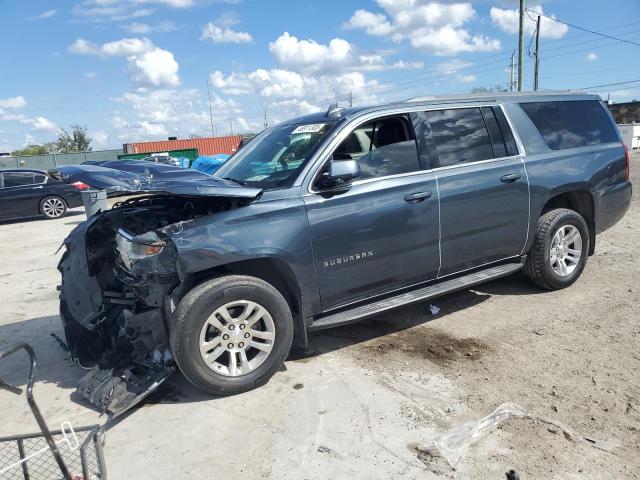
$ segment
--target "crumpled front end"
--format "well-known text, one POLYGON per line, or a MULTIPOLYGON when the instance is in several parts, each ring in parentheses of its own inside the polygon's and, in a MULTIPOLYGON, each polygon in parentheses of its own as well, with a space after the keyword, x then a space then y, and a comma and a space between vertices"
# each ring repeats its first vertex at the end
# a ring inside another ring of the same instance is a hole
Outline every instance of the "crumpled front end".
POLYGON ((58 266, 63 278, 60 290, 60 312, 70 353, 84 367, 92 368, 78 384, 78 394, 101 410, 115 416, 136 404, 163 382, 175 369, 170 347, 168 322, 172 311, 172 293, 181 282, 177 272, 177 252, 164 227, 183 223, 199 216, 208 215, 233 207, 234 200, 165 196, 148 196, 127 201, 82 223, 64 240, 66 250, 58 266))

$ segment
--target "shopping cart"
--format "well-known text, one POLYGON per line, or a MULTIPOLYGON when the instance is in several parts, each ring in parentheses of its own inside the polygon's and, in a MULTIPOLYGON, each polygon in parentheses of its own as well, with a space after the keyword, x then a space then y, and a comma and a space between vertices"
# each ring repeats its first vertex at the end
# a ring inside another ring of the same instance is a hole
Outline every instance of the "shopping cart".
MULTIPOLYGON (((103 427, 98 425, 74 429, 69 422, 63 422, 60 430, 50 431, 33 397, 33 387, 37 362, 33 349, 27 343, 16 343, 0 353, 0 360, 20 350, 25 350, 31 359, 26 394, 27 401, 42 433, 0 438, 0 480, 103 480, 107 478, 102 448, 104 442, 103 427)), ((0 388, 16 394, 22 394, 22 389, 8 384, 0 379, 0 388)))

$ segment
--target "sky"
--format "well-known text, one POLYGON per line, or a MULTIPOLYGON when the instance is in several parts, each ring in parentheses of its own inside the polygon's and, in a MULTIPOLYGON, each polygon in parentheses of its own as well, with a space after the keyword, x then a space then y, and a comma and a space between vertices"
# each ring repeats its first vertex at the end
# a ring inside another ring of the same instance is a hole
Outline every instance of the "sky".
MULTIPOLYGON (((398 101, 415 96, 469 92, 473 87, 509 86, 511 55, 518 45, 518 17, 516 0, 451 1, 447 0, 133 0, 0 0, 2 15, 0 51, 0 153, 55 139, 57 130, 75 124, 87 126, 94 150, 122 147, 122 143, 178 137, 222 135, 260 131, 266 122, 270 125, 303 114, 324 110, 332 103, 362 105, 398 101)), ((587 89, 617 102, 640 98, 640 46, 609 39, 542 17, 540 32, 540 89, 587 89)), ((640 0, 561 0, 529 2, 528 9, 574 25, 640 44, 640 0)), ((535 30, 535 12, 525 16, 524 89, 531 90, 533 82, 533 59, 526 53, 535 30)))

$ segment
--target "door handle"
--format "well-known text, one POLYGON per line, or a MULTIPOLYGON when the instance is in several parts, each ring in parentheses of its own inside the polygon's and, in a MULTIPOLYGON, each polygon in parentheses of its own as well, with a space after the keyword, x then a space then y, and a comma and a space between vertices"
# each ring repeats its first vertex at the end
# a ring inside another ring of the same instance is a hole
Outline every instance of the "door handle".
POLYGON ((506 174, 500 177, 500 181, 504 183, 511 183, 516 181, 520 179, 521 175, 518 173, 509 173, 511 174, 506 174))
POLYGON ((422 201, 432 196, 432 191, 426 191, 424 192, 420 192, 409 194, 408 194, 404 197, 406 202, 413 203, 421 202, 422 201))

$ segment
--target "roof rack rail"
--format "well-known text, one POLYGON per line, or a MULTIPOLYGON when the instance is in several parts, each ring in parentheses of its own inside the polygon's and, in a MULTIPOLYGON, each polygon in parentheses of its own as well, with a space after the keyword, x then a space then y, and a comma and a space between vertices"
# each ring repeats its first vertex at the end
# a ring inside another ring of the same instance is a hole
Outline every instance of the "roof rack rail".
POLYGON ((573 93, 580 94, 585 94, 589 92, 582 90, 548 90, 544 91, 508 92, 490 92, 468 93, 445 95, 430 95, 414 97, 404 100, 403 103, 414 102, 436 101, 437 102, 450 100, 469 99, 472 101, 477 97, 478 101, 494 100, 500 97, 533 96, 558 95, 565 95, 573 93))

